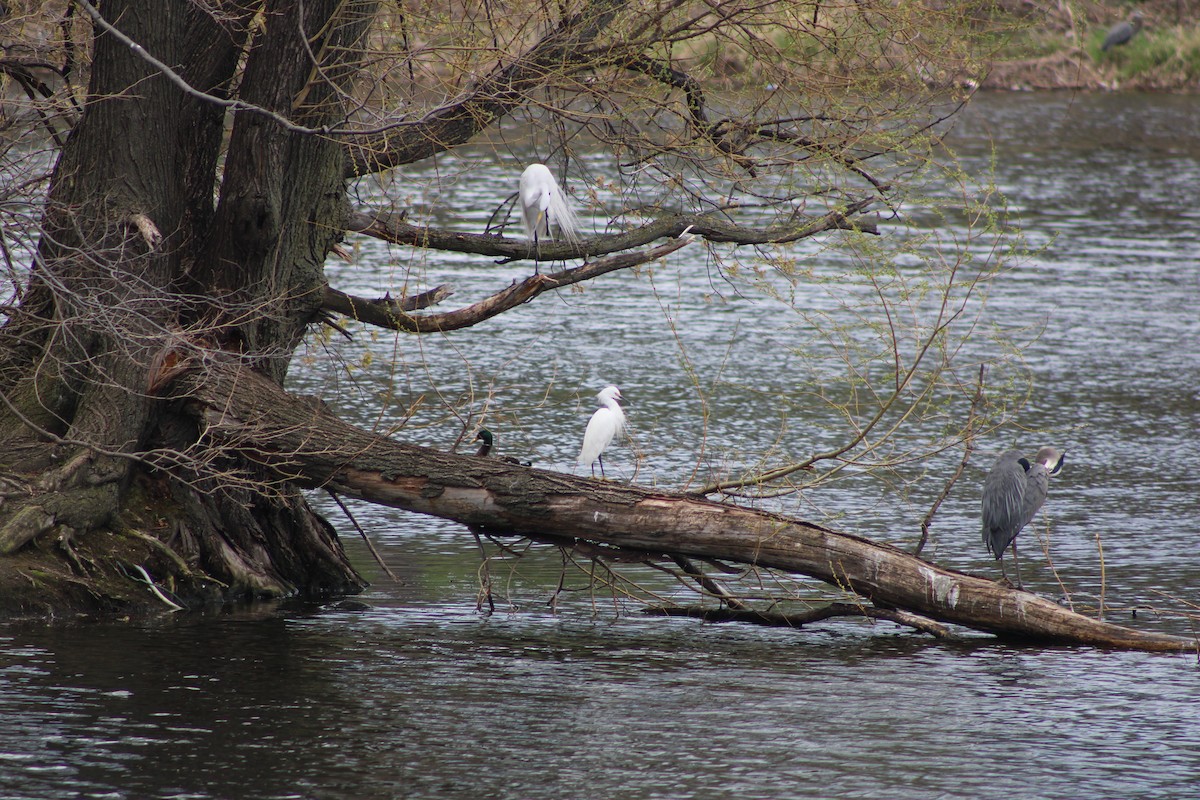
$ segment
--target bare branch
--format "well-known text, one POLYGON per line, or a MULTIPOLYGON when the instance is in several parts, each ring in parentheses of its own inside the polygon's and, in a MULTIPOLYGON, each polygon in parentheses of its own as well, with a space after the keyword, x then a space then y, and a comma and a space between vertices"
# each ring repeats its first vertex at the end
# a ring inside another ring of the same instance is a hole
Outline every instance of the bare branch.
POLYGON ((547 533, 647 552, 668 552, 691 558, 717 558, 814 578, 872 601, 889 618, 911 625, 921 616, 1013 637, 1153 651, 1191 651, 1197 644, 1189 639, 1126 628, 1079 615, 1048 599, 921 560, 900 549, 782 515, 677 494, 506 463, 495 459, 450 454, 393 441, 343 422, 322 405, 298 401, 268 379, 216 355, 177 383, 177 390, 195 401, 194 410, 211 441, 234 443, 249 459, 290 482, 483 528, 489 533, 516 535, 547 533), (910 613, 911 619, 890 614, 894 610, 910 613))
POLYGON ((629 268, 661 258, 691 242, 693 237, 685 236, 646 251, 623 253, 587 263, 579 267, 552 274, 535 275, 513 284, 481 301, 456 311, 424 316, 414 316, 397 307, 397 303, 387 298, 380 301, 364 301, 327 288, 324 309, 341 313, 363 322, 381 327, 418 333, 449 331, 469 327, 519 306, 546 292, 595 278, 607 273, 629 268))
POLYGON ((835 602, 807 612, 789 613, 730 608, 675 607, 667 606, 647 609, 645 613, 666 616, 676 616, 701 619, 707 622, 737 622, 778 627, 796 628, 833 618, 846 617, 859 617, 876 620, 886 620, 930 634, 937 638, 952 638, 949 627, 918 614, 861 604, 835 602))
POLYGON ((419 120, 401 123, 388 128, 381 137, 353 143, 349 178, 379 172, 426 158, 465 142, 525 102, 529 92, 545 85, 548 76, 562 73, 582 63, 584 48, 606 30, 614 17, 626 4, 625 0, 591 0, 580 13, 564 18, 554 30, 544 37, 514 63, 499 67, 481 81, 461 100, 434 110, 419 120))
POLYGON ((799 218, 765 228, 738 225, 715 213, 670 215, 621 233, 589 237, 576 244, 565 242, 541 242, 536 253, 526 240, 492 235, 454 232, 410 224, 404 221, 402 215, 354 213, 350 216, 348 230, 392 242, 416 247, 501 257, 508 261, 522 259, 554 261, 614 253, 645 245, 663 237, 681 237, 685 231, 713 242, 752 245, 788 243, 833 230, 848 230, 878 234, 875 222, 856 218, 875 202, 875 198, 863 198, 820 216, 799 218))
MULTIPOLYGON (((396 315, 401 315, 433 306, 453 294, 453 289, 444 284, 431 290, 415 295, 394 299, 387 295, 381 298, 369 299, 349 295, 330 287, 326 287, 322 303, 323 310, 373 324, 380 324, 377 319, 391 319, 396 315)), ((390 324, 383 327, 394 327, 390 324)))
POLYGON ((341 510, 358 533, 379 567, 395 582, 400 583, 398 576, 392 571, 374 545, 370 538, 341 498, 335 492, 328 492, 329 496, 341 510))

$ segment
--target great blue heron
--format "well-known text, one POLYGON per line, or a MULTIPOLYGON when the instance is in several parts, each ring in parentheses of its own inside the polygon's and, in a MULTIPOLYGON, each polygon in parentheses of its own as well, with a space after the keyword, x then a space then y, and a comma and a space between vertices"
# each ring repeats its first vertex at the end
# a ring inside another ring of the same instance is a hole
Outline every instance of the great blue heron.
POLYGON ((601 405, 592 416, 586 428, 582 446, 577 462, 579 466, 588 465, 592 466, 592 473, 594 478, 594 463, 599 460, 602 477, 604 477, 602 454, 616 436, 623 431, 625 424, 625 414, 618 402, 622 397, 620 390, 616 385, 608 385, 596 395, 601 405))
POLYGON ((1007 578, 1002 559, 1005 550, 1011 545, 1019 588, 1021 584, 1015 539, 1023 528, 1031 521, 1046 500, 1049 477, 1061 471, 1065 456, 1052 447, 1043 447, 1037 453, 1032 463, 1017 450, 1008 450, 1001 454, 985 479, 982 495, 982 538, 990 553, 1001 561, 1002 573, 1007 578))
MULTIPOLYGON (((565 195, 562 191, 549 168, 539 163, 533 163, 524 170, 519 180, 519 202, 521 207, 523 228, 526 236, 532 244, 534 251, 538 253, 540 241, 552 239, 550 225, 555 225, 564 239, 572 244, 578 241, 578 225, 576 217, 565 195)), ((535 273, 538 264, 535 260, 535 273)))
POLYGON ((1113 47, 1127 44, 1141 28, 1143 23, 1143 18, 1140 13, 1135 13, 1126 21, 1119 23, 1111 28, 1107 34, 1100 50, 1107 51, 1113 47))

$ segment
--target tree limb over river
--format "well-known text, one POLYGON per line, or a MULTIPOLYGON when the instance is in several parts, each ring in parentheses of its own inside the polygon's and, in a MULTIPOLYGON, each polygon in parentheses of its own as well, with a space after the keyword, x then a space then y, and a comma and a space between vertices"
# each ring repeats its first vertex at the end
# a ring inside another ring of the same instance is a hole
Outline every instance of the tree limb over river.
POLYGON ((548 537, 609 545, 653 559, 677 556, 724 561, 808 576, 856 594, 881 611, 900 611, 1005 637, 1053 643, 1160 651, 1191 651, 1198 643, 1173 636, 1138 631, 1082 616, 1038 595, 932 564, 894 547, 785 516, 705 499, 511 464, 501 460, 436 452, 365 432, 338 419, 323 406, 289 396, 271 382, 232 363, 213 360, 182 376, 178 391, 193 403, 207 437, 218 447, 232 447, 284 480, 375 503, 452 520, 495 535, 548 537))

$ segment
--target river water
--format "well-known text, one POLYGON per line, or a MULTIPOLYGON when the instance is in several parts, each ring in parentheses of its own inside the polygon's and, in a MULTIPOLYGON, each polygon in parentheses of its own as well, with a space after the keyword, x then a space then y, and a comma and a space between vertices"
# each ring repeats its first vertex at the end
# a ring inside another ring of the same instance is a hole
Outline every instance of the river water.
MULTIPOLYGON (((457 525, 360 505, 350 506, 400 580, 387 579, 329 501, 315 497, 342 528, 350 555, 373 582, 360 607, 273 607, 116 624, 0 627, 0 796, 7 798, 710 798, 1076 798, 1176 798, 1200 795, 1200 669, 1194 656, 1015 647, 980 637, 944 644, 887 624, 840 621, 795 631, 643 618, 608 590, 594 589, 545 546, 490 564, 496 614, 477 612, 480 560, 474 539, 457 525)), ((938 516, 927 555, 952 567, 994 575, 978 539, 978 486, 989 459, 1012 443, 1030 451, 1046 441, 1068 448, 1067 468, 1053 483, 1041 530, 1058 578, 1028 530, 1022 571, 1028 587, 1132 625, 1190 635, 1194 624, 1169 611, 1200 603, 1196 520, 1200 518, 1200 210, 1200 105, 1192 98, 1128 95, 1013 94, 981 96, 949 136, 970 172, 990 171, 1025 230, 1032 253, 991 288, 984 323, 1041 329, 1025 353, 1036 391, 1013 427, 988 438, 938 516)), ((466 332, 419 339, 359 331, 355 344, 313 342, 295 369, 296 388, 336 399, 339 413, 382 428, 400 426, 418 404, 400 436, 445 448, 482 413, 505 451, 568 471, 596 389, 617 381, 626 394, 634 438, 605 459, 614 476, 673 487, 738 472, 753 452, 802 455, 838 440, 838 432, 779 412, 802 370, 777 339, 782 305, 736 295, 696 250, 639 275, 614 275, 466 332), (691 379, 706 389, 707 406, 692 398, 691 379)), ((526 267, 363 247, 356 265, 332 268, 338 287, 368 295, 400 291, 400 275, 456 286, 453 303, 467 303, 526 273, 526 267)), ((909 547, 950 459, 896 499, 855 480, 788 508, 909 547)), ((480 228, 491 211, 476 199, 503 196, 512 171, 460 182, 445 179, 461 162, 442 162, 441 195, 421 183, 405 189, 444 223, 480 228)), ((638 578, 667 595, 671 582, 644 570, 638 578)))

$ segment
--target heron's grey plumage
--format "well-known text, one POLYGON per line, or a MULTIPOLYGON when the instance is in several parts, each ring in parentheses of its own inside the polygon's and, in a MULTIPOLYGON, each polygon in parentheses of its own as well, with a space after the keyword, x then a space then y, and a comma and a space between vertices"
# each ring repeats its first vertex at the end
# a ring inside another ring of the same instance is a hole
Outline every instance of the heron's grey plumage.
POLYGON ((1042 447, 1031 464, 1018 450, 1008 450, 1001 454, 985 479, 982 495, 982 538, 989 551, 998 561, 1007 549, 1012 546, 1019 585, 1020 581, 1015 542, 1020 532, 1035 516, 1047 497, 1049 477, 1058 473, 1062 467, 1064 456, 1052 447, 1042 447))
POLYGON ((1130 19, 1117 24, 1110 29, 1101 47, 1102 51, 1108 51, 1111 47, 1127 44, 1141 28, 1143 23, 1142 15, 1134 13, 1130 19))

